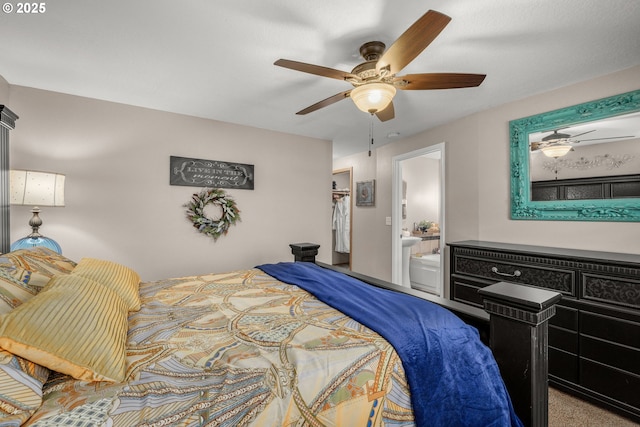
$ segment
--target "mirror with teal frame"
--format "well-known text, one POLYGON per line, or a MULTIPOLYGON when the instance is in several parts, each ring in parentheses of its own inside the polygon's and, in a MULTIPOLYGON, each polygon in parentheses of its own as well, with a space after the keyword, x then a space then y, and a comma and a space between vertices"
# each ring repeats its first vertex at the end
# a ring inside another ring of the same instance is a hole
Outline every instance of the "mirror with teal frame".
MULTIPOLYGON (((632 197, 579 200, 555 200, 533 201, 530 174, 530 155, 532 148, 529 135, 536 133, 555 131, 586 123, 639 112, 640 108, 640 90, 613 96, 516 120, 510 121, 511 218, 523 220, 556 220, 621 222, 640 221, 640 197, 632 197)), ((634 137, 640 137, 639 133, 634 137)), ((640 174, 640 169, 636 172, 640 174)))

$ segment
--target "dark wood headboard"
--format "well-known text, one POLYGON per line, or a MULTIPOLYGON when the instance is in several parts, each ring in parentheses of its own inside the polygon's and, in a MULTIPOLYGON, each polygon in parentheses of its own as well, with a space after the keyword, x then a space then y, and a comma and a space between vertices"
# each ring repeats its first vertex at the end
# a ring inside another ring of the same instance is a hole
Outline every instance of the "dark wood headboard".
POLYGON ((9 252, 10 248, 10 187, 9 183, 10 175, 9 150, 9 132, 15 128, 15 122, 19 117, 15 114, 4 105, 0 105, 0 253, 4 253, 9 252))

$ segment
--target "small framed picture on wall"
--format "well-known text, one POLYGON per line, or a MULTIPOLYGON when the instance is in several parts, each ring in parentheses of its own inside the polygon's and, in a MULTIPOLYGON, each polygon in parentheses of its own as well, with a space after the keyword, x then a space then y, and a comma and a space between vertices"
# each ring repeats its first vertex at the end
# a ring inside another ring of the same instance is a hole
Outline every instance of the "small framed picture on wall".
POLYGON ((356 206, 375 206, 375 180, 371 180, 367 181, 356 182, 356 206))

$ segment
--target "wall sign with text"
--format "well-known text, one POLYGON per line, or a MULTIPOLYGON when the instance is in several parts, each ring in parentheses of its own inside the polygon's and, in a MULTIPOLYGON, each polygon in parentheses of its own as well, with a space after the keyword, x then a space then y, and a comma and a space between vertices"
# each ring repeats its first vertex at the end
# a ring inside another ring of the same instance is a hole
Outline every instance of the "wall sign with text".
POLYGON ((254 190, 254 165, 211 160, 198 159, 170 156, 170 185, 190 186, 224 188, 247 189, 254 190))

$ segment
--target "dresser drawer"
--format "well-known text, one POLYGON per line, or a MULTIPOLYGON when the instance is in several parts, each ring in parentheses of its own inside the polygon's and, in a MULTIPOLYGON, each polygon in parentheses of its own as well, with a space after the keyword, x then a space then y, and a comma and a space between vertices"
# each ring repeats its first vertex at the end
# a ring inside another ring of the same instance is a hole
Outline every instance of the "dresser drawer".
POLYGON ((578 335, 577 331, 575 332, 562 329, 550 325, 548 330, 549 334, 549 346, 574 354, 578 354, 578 335))
POLYGON ((561 293, 567 296, 575 296, 575 271, 553 267, 540 266, 502 260, 489 259, 464 255, 455 255, 452 268, 454 273, 496 281, 504 281, 550 289, 561 293))
POLYGON ((598 362, 605 365, 632 373, 640 377, 640 350, 631 347, 615 344, 605 340, 590 337, 583 335, 580 338, 580 353, 582 357, 598 362))
POLYGON ((580 376, 580 385, 614 399, 618 401, 636 408, 640 408, 640 393, 637 392, 640 390, 640 377, 626 373, 622 371, 585 359, 581 358, 579 374, 580 376))
POLYGON ((590 368, 596 370, 611 369, 618 370, 633 374, 640 379, 640 334, 640 323, 614 318, 609 316, 581 311, 579 315, 580 327, 580 356, 595 363, 599 366, 590 368))
POLYGON ((549 346, 549 360, 548 365, 549 371, 549 375, 577 384, 578 382, 578 356, 549 346))
POLYGON ((483 308, 482 296, 478 293, 478 289, 487 286, 492 283, 489 283, 481 281, 477 281, 465 278, 461 278, 454 275, 451 278, 451 287, 452 291, 451 298, 455 301, 461 302, 478 307, 483 308))
POLYGON ((640 323, 629 321, 589 312, 580 311, 579 315, 580 329, 580 334, 583 335, 596 338, 640 350, 640 323))
POLYGON ((617 277, 588 273, 581 273, 581 297, 586 300, 601 302, 639 309, 640 309, 640 280, 636 280, 624 277, 617 277))
POLYGON ((556 313, 549 321, 548 332, 549 330, 549 346, 574 354, 578 354, 578 345, 579 341, 578 330, 578 310, 570 307, 564 307, 558 304, 556 307, 556 313))
POLYGON ((556 313, 549 321, 549 325, 558 327, 572 331, 577 332, 578 330, 578 310, 574 308, 561 306, 562 300, 556 307, 556 313))

